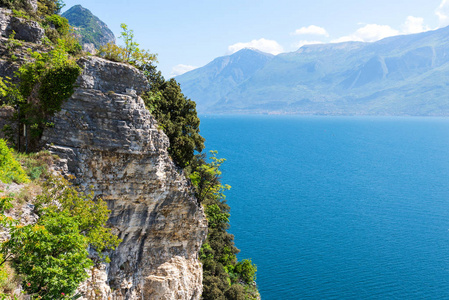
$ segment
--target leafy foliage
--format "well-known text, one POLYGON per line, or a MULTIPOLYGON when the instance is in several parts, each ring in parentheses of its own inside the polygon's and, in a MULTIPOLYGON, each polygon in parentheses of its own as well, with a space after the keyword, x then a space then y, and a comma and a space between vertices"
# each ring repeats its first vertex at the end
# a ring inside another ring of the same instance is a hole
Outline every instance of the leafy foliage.
POLYGON ((112 43, 108 43, 107 45, 99 47, 98 55, 110 60, 118 62, 126 62, 138 68, 156 61, 156 55, 149 52, 150 51, 144 50, 139 48, 139 44, 134 40, 134 35, 133 30, 128 29, 127 25, 122 23, 121 25, 122 31, 120 38, 124 41, 125 45, 123 46, 118 46, 112 43))
POLYGON ((250 259, 245 259, 240 262, 239 262, 235 265, 234 272, 240 275, 240 277, 244 282, 248 284, 252 283, 255 279, 255 275, 257 270, 250 259))
POLYGON ((87 194, 81 193, 74 188, 68 181, 61 177, 49 177, 43 185, 43 192, 37 197, 35 202, 37 214, 44 216, 48 211, 61 212, 59 213, 67 212, 75 220, 79 227, 79 231, 85 235, 90 246, 100 254, 100 258, 105 258, 101 254, 104 250, 113 249, 118 245, 120 241, 116 236, 112 234, 110 229, 104 227, 108 219, 109 211, 105 202, 100 199, 94 200, 93 193, 87 194))
POLYGON ((9 183, 13 181, 19 183, 24 183, 29 181, 29 180, 25 172, 22 168, 20 164, 17 162, 13 156, 12 150, 8 148, 6 142, 2 139, 0 139, 0 181, 5 183, 9 183))
POLYGON ((98 54, 100 56, 108 60, 110 60, 116 62, 125 62, 123 56, 124 58, 124 49, 121 47, 117 45, 112 43, 108 43, 108 44, 99 47, 98 54))
POLYGON ((21 115, 17 116, 21 122, 29 126, 31 138, 39 138, 44 128, 49 125, 47 118, 60 109, 62 102, 66 99, 70 97, 74 90, 73 86, 82 69, 76 63, 68 54, 66 44, 64 40, 59 40, 58 45, 53 49, 47 53, 29 52, 34 61, 21 66, 18 73, 20 80, 17 96, 12 99, 9 104, 14 105, 19 105, 21 109, 21 115))
POLYGON ((67 19, 56 14, 52 14, 54 15, 48 16, 46 17, 46 21, 54 25, 59 34, 63 36, 68 34, 69 32, 70 27, 67 19))
POLYGON ((38 8, 35 16, 33 11, 32 13, 32 7, 29 2, 30 1, 24 0, 0 0, 0 7, 5 7, 7 8, 25 12, 30 15, 37 17, 43 17, 59 13, 64 6, 65 5, 62 0, 38 0, 37 2, 38 8))
POLYGON ((60 296, 73 293, 79 284, 88 277, 85 269, 93 265, 87 253, 88 239, 80 233, 79 226, 74 218, 66 211, 61 212, 49 211, 37 224, 25 226, 17 226, 11 229, 11 238, 1 247, 14 254, 12 260, 14 269, 22 275, 23 281, 22 285, 27 293, 42 297, 42 299, 53 299, 64 298, 60 296))
POLYGON ((3 78, 0 77, 0 98, 6 97, 7 93, 8 86, 6 84, 3 79, 3 78))
POLYGON ((183 168, 189 165, 192 161, 196 151, 201 152, 204 148, 204 138, 200 135, 199 130, 200 121, 197 115, 195 103, 183 95, 179 84, 173 79, 166 81, 162 78, 160 84, 153 82, 151 91, 143 96, 144 102, 149 108, 168 137, 170 141, 169 153, 177 165, 183 168))
POLYGON ((60 13, 61 9, 65 6, 64 2, 61 0, 38 0, 38 12, 40 16, 46 16, 60 13))
POLYGON ((36 212, 39 216, 38 223, 24 226, 10 217, 5 216, 5 211, 12 208, 11 198, 7 197, 0 199, 0 225, 10 228, 11 238, 0 245, 0 252, 4 259, 0 262, 0 266, 10 260, 16 272, 21 275, 23 289, 35 298, 44 299, 60 299, 71 295, 82 281, 88 277, 86 270, 94 264, 108 258, 100 252, 110 249, 114 249, 120 241, 110 230, 104 227, 109 213, 105 203, 100 199, 94 202, 92 194, 86 195, 77 191, 64 179, 59 177, 50 177, 43 189, 43 193, 36 198, 36 212), (89 256, 87 250, 89 245, 100 253, 94 261, 89 256))
POLYGON ((0 7, 5 7, 10 9, 21 10, 30 11, 31 9, 31 7, 28 1, 26 0, 0 0, 0 7))
POLYGON ((203 272, 204 276, 203 281, 204 288, 202 297, 206 300, 219 299, 256 299, 258 296, 257 288, 253 286, 257 269, 250 260, 237 261, 236 255, 239 251, 235 246, 233 240, 233 236, 227 232, 229 225, 230 209, 226 202, 224 192, 230 189, 230 185, 222 185, 220 180, 221 172, 220 168, 225 159, 216 157, 217 151, 211 151, 211 155, 207 163, 205 155, 199 155, 195 156, 195 160, 190 167, 190 179, 195 188, 197 196, 205 208, 205 212, 208 220, 208 226, 209 230, 206 240, 201 249, 200 254, 200 258, 203 264, 203 272))

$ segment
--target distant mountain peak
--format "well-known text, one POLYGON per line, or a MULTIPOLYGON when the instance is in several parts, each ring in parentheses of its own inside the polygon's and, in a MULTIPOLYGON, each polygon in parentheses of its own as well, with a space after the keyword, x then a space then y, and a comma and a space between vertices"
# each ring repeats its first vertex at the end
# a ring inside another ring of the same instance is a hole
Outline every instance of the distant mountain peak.
POLYGON ((78 4, 72 7, 61 15, 66 18, 67 18, 71 26, 73 26, 75 30, 79 34, 81 43, 83 46, 83 48, 90 47, 87 45, 91 45, 90 48, 94 47, 94 48, 98 49, 99 47, 108 43, 115 43, 116 39, 113 33, 103 21, 102 21, 96 16, 88 9, 78 4))
POLYGON ((251 47, 245 47, 231 54, 232 55, 239 53, 249 53, 254 52, 268 56, 273 56, 275 55, 265 52, 264 52, 258 49, 251 47))

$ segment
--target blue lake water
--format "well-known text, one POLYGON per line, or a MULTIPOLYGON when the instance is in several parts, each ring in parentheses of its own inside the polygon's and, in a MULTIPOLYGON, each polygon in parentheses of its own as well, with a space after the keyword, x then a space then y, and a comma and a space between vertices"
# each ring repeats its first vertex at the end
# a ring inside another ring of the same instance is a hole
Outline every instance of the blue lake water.
POLYGON ((201 116, 201 133, 206 139, 206 149, 219 150, 219 156, 228 159, 223 166, 223 182, 233 186, 226 196, 231 207, 231 231, 235 236, 236 245, 242 250, 238 258, 251 258, 258 267, 257 281, 263 299, 449 299, 449 118, 375 118, 345 117, 259 116, 201 116))

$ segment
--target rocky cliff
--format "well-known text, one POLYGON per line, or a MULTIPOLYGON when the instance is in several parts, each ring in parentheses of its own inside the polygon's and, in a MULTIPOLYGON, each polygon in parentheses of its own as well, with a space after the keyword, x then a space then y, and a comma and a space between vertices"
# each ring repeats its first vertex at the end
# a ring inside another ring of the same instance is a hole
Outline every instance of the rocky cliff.
POLYGON ((15 38, 22 41, 34 43, 39 43, 44 36, 45 35, 45 31, 36 21, 28 20, 14 16, 12 10, 5 8, 0 7, 0 37, 8 38, 14 31, 15 35, 15 38))
POLYGON ((63 173, 74 175, 76 184, 85 190, 93 190, 95 195, 104 199, 111 210, 109 223, 123 241, 116 250, 110 254, 111 262, 106 265, 98 266, 93 277, 81 286, 80 291, 84 293, 84 299, 199 299, 202 291, 202 268, 198 258, 198 253, 207 232, 207 222, 201 206, 197 202, 182 171, 176 168, 167 152, 169 141, 146 108, 139 94, 148 89, 146 80, 138 70, 125 64, 111 62, 94 57, 79 60, 84 70, 77 82, 75 93, 62 105, 62 110, 53 117, 54 127, 46 130, 42 140, 50 151, 62 158, 57 168, 63 173))

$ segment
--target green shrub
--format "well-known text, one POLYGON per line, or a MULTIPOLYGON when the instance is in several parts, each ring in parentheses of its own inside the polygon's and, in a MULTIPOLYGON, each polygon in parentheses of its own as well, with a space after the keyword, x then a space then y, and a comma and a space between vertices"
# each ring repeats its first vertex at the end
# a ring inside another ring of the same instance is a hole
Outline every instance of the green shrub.
POLYGON ((156 55, 149 52, 150 51, 144 50, 139 48, 139 44, 134 41, 134 35, 133 30, 129 30, 126 24, 121 23, 122 32, 120 38, 124 40, 125 46, 118 46, 112 43, 108 43, 107 45, 99 47, 98 55, 110 60, 118 62, 126 62, 138 68, 156 61, 156 55))
POLYGON ((253 264, 252 263, 250 259, 245 259, 240 262, 239 262, 235 265, 234 272, 240 275, 240 277, 244 282, 248 284, 252 284, 255 280, 256 276, 255 275, 257 271, 257 267, 253 264))
POLYGON ((59 33, 58 32, 55 28, 47 27, 45 29, 45 35, 51 42, 53 44, 57 43, 57 41, 60 37, 59 33))
POLYGON ((151 81, 152 90, 142 96, 145 103, 162 128, 164 132, 168 137, 170 141, 168 152, 178 166, 182 168, 189 166, 194 158, 195 151, 200 152, 204 149, 204 139, 200 134, 200 120, 197 115, 195 102, 185 97, 181 90, 180 86, 174 78, 167 81, 161 76, 151 81))
MULTIPOLYGON (((32 7, 29 2, 30 1, 24 0, 0 0, 0 7, 6 7, 18 11, 22 11, 21 14, 24 14, 25 11, 26 17, 31 16, 37 20, 41 17, 45 17, 51 15, 59 13, 64 4, 62 0, 37 0, 38 8, 36 13, 32 12, 32 7)), ((18 17, 23 17, 22 15, 18 17)))
POLYGON ((99 47, 98 52, 97 54, 102 57, 108 60, 110 60, 116 62, 125 62, 124 55, 124 49, 121 47, 113 43, 109 43, 107 44, 99 47))
POLYGON ((41 16, 47 16, 55 14, 58 14, 60 11, 65 5, 62 0, 38 0, 38 14, 41 16))
POLYGON ((29 4, 27 0, 0 0, 0 7, 6 7, 10 9, 19 10, 23 10, 27 11, 31 10, 31 6, 29 4))
POLYGON ((20 18, 24 19, 28 19, 29 21, 30 17, 27 13, 22 10, 18 10, 14 9, 12 11, 14 16, 20 18))
POLYGON ((31 138, 38 139, 42 133, 44 128, 48 126, 47 118, 59 110, 63 101, 71 96, 74 90, 74 84, 82 69, 77 65, 75 61, 69 57, 65 41, 58 39, 58 44, 54 49, 47 53, 30 52, 30 56, 35 60, 20 67, 19 72, 20 84, 19 89, 22 99, 28 99, 30 96, 39 98, 31 101, 22 101, 18 103, 21 107, 22 115, 20 117, 22 123, 29 125, 31 138))
POLYGON ((24 226, 12 218, 5 215, 5 211, 12 208, 12 198, 8 197, 0 198, 0 226, 9 228, 11 237, 0 245, 0 253, 4 258, 0 263, 0 268, 7 262, 11 263, 16 273, 21 276, 23 289, 34 299, 60 299, 71 297, 80 283, 88 277, 86 270, 94 264, 103 261, 108 261, 107 256, 103 254, 103 250, 113 250, 120 241, 105 225, 109 214, 106 204, 100 199, 93 200, 93 194, 80 193, 61 177, 49 177, 42 188, 42 193, 36 197, 35 210, 39 217, 37 223, 24 226), (89 258, 87 249, 89 246, 100 254, 94 259, 89 258))
POLYGON ((5 183, 10 183, 13 181, 17 183, 25 183, 29 181, 25 172, 20 165, 18 161, 16 161, 14 157, 11 149, 9 149, 6 143, 3 139, 0 139, 0 180, 5 183))
POLYGON ((59 15, 55 14, 46 17, 46 21, 49 23, 53 24, 55 28, 61 36, 67 35, 69 32, 70 27, 69 23, 67 19, 59 15))
POLYGON ((92 262, 88 257, 87 247, 88 239, 80 233, 79 226, 74 218, 70 216, 69 212, 48 212, 44 218, 39 219, 37 224, 25 226, 18 226, 12 229, 10 239, 3 245, 15 256, 12 260, 14 269, 22 276, 22 286, 28 294, 40 296, 44 299, 60 299, 63 294, 69 295, 73 293, 80 283, 89 276, 85 269, 92 266, 92 262))
POLYGON ((231 300, 246 300, 245 293, 245 289, 239 284, 233 284, 225 293, 225 295, 226 299, 231 300))
MULTIPOLYGON (((2 265, 1 267, 0 265, 0 286, 2 286, 7 283, 8 278, 8 274, 6 269, 6 265, 2 265)), ((3 261, 3 256, 4 255, 0 254, 0 262, 3 261)))

